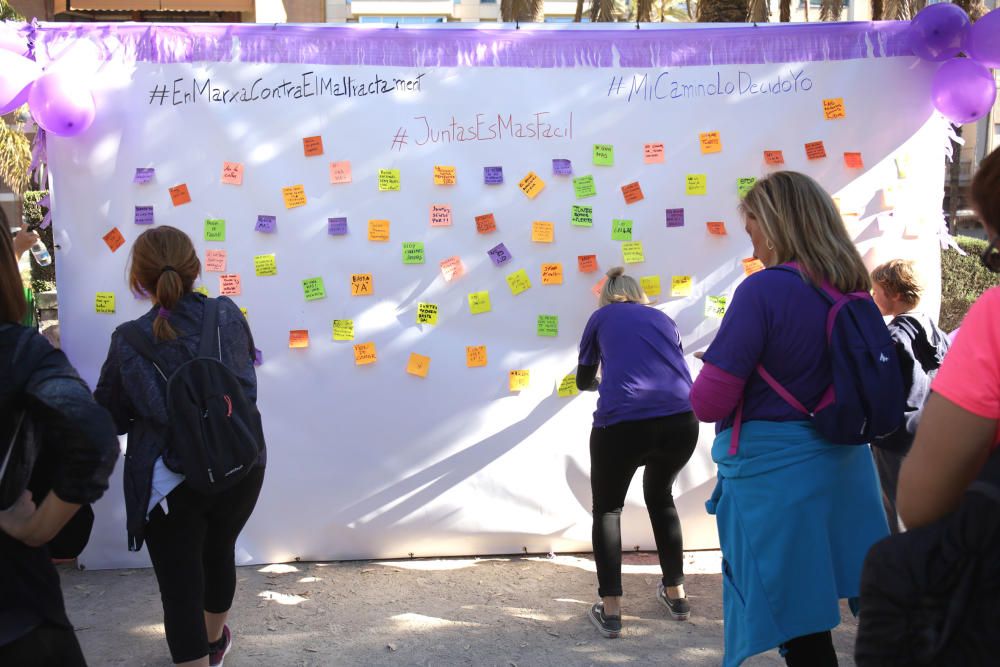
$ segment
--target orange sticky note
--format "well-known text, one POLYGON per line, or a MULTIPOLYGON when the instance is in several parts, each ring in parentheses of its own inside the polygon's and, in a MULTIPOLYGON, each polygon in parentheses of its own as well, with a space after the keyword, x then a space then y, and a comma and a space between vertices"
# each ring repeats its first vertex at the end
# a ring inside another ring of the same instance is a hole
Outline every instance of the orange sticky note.
POLYGON ((538 221, 534 221, 532 225, 532 241, 540 243, 552 243, 554 240, 554 225, 552 222, 538 221))
POLYGON ((430 207, 430 225, 433 227, 452 226, 452 210, 450 205, 446 204, 432 204, 430 207))
POLYGON ((362 296, 371 295, 373 292, 373 283, 372 274, 352 274, 351 279, 351 292, 352 296, 362 296))
POLYGON ((558 285, 563 283, 563 268, 561 263, 546 263, 541 266, 542 283, 546 285, 558 285))
POLYGON ((663 163, 664 159, 665 151, 663 143, 645 143, 643 152, 644 158, 645 164, 663 163))
POLYGON ((220 286, 219 293, 224 296, 237 296, 241 294, 241 280, 239 274, 224 274, 219 276, 219 282, 220 286))
POLYGON ((209 272, 225 272, 227 260, 227 250, 210 250, 212 249, 206 251, 205 270, 209 272))
POLYGON ((824 99, 823 104, 824 118, 827 120, 832 120, 846 117, 846 113, 843 98, 833 98, 831 99, 824 99))
POLYGON ((844 152, 844 161, 847 168, 854 169, 863 169, 864 165, 861 152, 844 152))
POLYGON ((289 348, 309 348, 309 334, 308 330, 291 330, 289 333, 289 348))
POLYGON ((461 260, 457 255, 440 262, 441 271, 445 281, 451 281, 452 279, 463 275, 464 269, 461 260))
POLYGON ((303 185, 296 185, 282 188, 282 194, 286 208, 289 209, 304 206, 306 203, 306 194, 303 185))
POLYGON ((783 152, 780 150, 764 150, 764 161, 766 164, 777 165, 784 164, 783 152))
POLYGON ((495 231, 497 228, 495 219, 493 213, 489 213, 481 215, 475 217, 475 218, 478 233, 489 233, 495 231))
POLYGON ((124 244, 125 240, 119 229, 115 227, 102 237, 102 238, 113 253, 124 244))
POLYGON ((224 162, 223 165, 221 180, 223 184, 238 185, 242 185, 244 168, 243 164, 234 162, 224 162))
POLYGON ((706 223, 707 228, 709 233, 712 235, 722 236, 727 234, 725 223, 720 221, 711 221, 706 223))
POLYGON ((487 365, 487 350, 486 346, 466 346, 466 359, 467 367, 483 367, 487 365))
POLYGON ((356 365, 366 365, 375 363, 377 359, 377 355, 374 342, 354 344, 354 353, 356 365))
POLYGON ((700 145, 702 154, 718 153, 722 150, 720 133, 716 131, 710 132, 700 133, 699 136, 700 145))
POLYGON ((595 297, 600 297, 603 287, 607 281, 607 276, 603 276, 600 281, 593 286, 591 290, 595 297))
POLYGON ((390 220, 368 220, 368 240, 373 241, 382 242, 389 241, 390 235, 390 220))
POLYGON ((545 186, 545 183, 535 172, 531 171, 519 182, 519 187, 524 194, 530 199, 534 199, 542 190, 545 186))
POLYGON ((528 388, 529 384, 529 370, 511 370, 509 373, 509 389, 511 392, 520 391, 528 388))
POLYGON ((413 375, 424 378, 426 377, 429 369, 430 357, 415 353, 411 353, 409 357, 408 363, 406 368, 406 372, 413 375))
POLYGON ((456 167, 452 166, 435 165, 433 169, 434 185, 455 185, 457 181, 456 171, 456 167))
POLYGON ((347 161, 330 162, 330 180, 331 184, 343 184, 352 182, 352 174, 351 163, 347 161))
POLYGON ((644 198, 639 182, 634 182, 621 187, 626 204, 631 204, 640 201, 644 198))
POLYGON ((578 270, 585 273, 596 271, 598 267, 597 259, 596 255, 580 255, 578 258, 578 270))
POLYGON ((753 257, 749 257, 742 260, 745 275, 749 276, 764 269, 765 267, 759 259, 753 257))
POLYGON ((304 154, 306 157, 319 156, 324 154, 322 137, 321 136, 303 137, 303 144, 304 154))
POLYGON ((191 197, 186 184, 181 184, 176 186, 169 188, 169 192, 173 206, 179 206, 191 202, 191 197))
POLYGON ((817 141, 804 144, 807 157, 810 160, 821 159, 826 157, 825 147, 822 141, 817 141))

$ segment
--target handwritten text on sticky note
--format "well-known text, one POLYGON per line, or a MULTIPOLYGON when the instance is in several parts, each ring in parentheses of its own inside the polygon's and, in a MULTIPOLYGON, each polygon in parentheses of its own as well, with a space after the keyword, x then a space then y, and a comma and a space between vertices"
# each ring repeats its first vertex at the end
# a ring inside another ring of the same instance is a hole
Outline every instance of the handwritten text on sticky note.
POLYGON ((645 294, 649 297, 661 295, 661 287, 660 276, 656 275, 652 276, 645 276, 640 278, 641 286, 645 294))
POLYGON ((102 238, 112 252, 114 252, 124 244, 125 240, 119 229, 115 227, 102 237, 102 238))
POLYGON ((554 337, 558 335, 558 324, 559 318, 555 315, 538 315, 537 320, 537 335, 545 337, 554 337))
POLYGON ((355 365, 366 365, 374 363, 377 361, 377 355, 374 342, 367 342, 354 345, 355 365))
POLYGON ((529 370, 511 370, 509 373, 509 390, 513 392, 516 391, 520 391, 528 388, 530 375, 529 370))
POLYGON ((592 175, 587 175, 585 176, 575 177, 573 180, 573 184, 576 198, 578 199, 596 196, 596 186, 592 175))
POLYGON ((242 185, 243 180, 244 168, 243 164, 234 162, 224 162, 222 172, 221 181, 223 184, 236 185, 242 185))
POLYGON ((491 308, 490 296, 488 291, 481 291, 468 294, 468 301, 470 312, 473 314, 479 314, 489 312, 491 308))
POLYGON ((420 324, 437 325, 439 309, 437 304, 420 302, 417 305, 416 322, 420 324))
POLYGON ((466 359, 467 367, 483 367, 487 365, 487 351, 486 346, 466 346, 466 359))
POLYGON ((216 250, 210 249, 206 251, 205 266, 205 270, 209 272, 216 272, 223 273, 226 271, 227 257, 227 250, 216 250))
POLYGON ((352 182, 352 170, 350 161, 336 161, 331 163, 329 168, 330 174, 330 180, 331 184, 343 184, 352 182))
POLYGON ((225 296, 237 296, 241 294, 241 279, 239 274, 224 274, 219 276, 219 294, 225 296))
POLYGON ((478 233, 491 233, 497 229, 495 218, 492 213, 488 213, 475 216, 475 220, 478 233))
POLYGON ((420 377, 426 377, 429 369, 431 358, 414 352, 410 354, 406 370, 407 373, 420 377))
POLYGON ((688 195, 705 195, 707 192, 707 174, 687 174, 686 179, 685 193, 688 195))
POLYGON ((771 165, 780 165, 785 163, 782 150, 766 150, 763 152, 764 156, 764 163, 771 165))
POLYGON ((328 218, 328 228, 327 226, 328 235, 333 236, 342 236, 348 234, 348 221, 346 217, 337 217, 333 218, 328 218))
POLYGON ((112 292, 97 292, 95 296, 95 313, 115 313, 115 294, 112 292))
POLYGON ((138 184, 147 184, 151 182, 155 175, 155 168, 136 168, 135 174, 133 179, 133 183, 138 184))
POLYGON ((634 182, 621 187, 621 189, 626 204, 631 204, 640 201, 644 198, 639 182, 634 182))
POLYGON ((576 374, 569 374, 562 378, 557 389, 557 393, 559 397, 571 397, 580 394, 576 384, 576 374))
POLYGON ((432 204, 430 207, 430 225, 434 227, 452 226, 452 209, 450 205, 446 204, 432 204))
POLYGON ((255 232, 268 233, 274 233, 276 230, 276 216, 270 215, 258 215, 255 227, 255 232))
POLYGON ((540 221, 534 221, 532 224, 532 241, 538 243, 552 243, 554 240, 554 225, 552 222, 540 221))
POLYGON ((378 187, 379 191, 398 191, 401 189, 400 180, 400 169, 379 169, 378 176, 378 187))
POLYGON ((807 159, 812 160, 821 159, 826 157, 825 147, 822 141, 818 141, 814 142, 805 143, 805 150, 807 159))
POLYGON ((833 98, 831 99, 822 99, 823 106, 824 118, 827 120, 832 120, 846 117, 846 113, 843 98, 833 98))
POLYGON ((270 254, 254 255, 255 276, 273 276, 277 275, 276 261, 275 254, 270 254))
POLYGON ((150 225, 154 223, 154 206, 134 206, 134 222, 138 225, 150 225))
POLYGON ((693 285, 693 280, 692 276, 686 275, 680 276, 672 276, 671 281, 671 297, 680 297, 689 296, 691 293, 693 285))
POLYGON ((309 335, 308 330, 289 330, 289 348, 296 349, 309 348, 309 335))
POLYGON ((433 177, 435 185, 447 185, 445 186, 455 185, 457 181, 456 167, 452 166, 438 165, 433 166, 433 177))
POLYGON ((425 260, 425 251, 423 242, 404 242, 402 245, 402 258, 403 264, 424 264, 425 260))
POLYGON ((390 235, 390 220, 373 220, 368 220, 368 241, 383 242, 389 241, 390 235))
POLYGON ((458 256, 455 256, 441 261, 440 264, 440 268, 445 281, 448 282, 460 276, 465 272, 461 260, 458 256))
POLYGON ((593 144, 593 164, 600 166, 613 166, 614 162, 614 149, 613 145, 607 144, 593 144))
POLYGON ((721 236, 727 235, 727 231, 724 222, 720 221, 711 221, 706 223, 706 227, 710 235, 721 236))
POLYGON ((338 341, 354 341, 354 322, 350 319, 335 319, 332 326, 333 340, 338 341))
POLYGON ((186 184, 182 184, 169 188, 169 192, 173 206, 178 206, 189 203, 191 202, 191 198, 188 188, 186 184))
POLYGON ((684 208, 675 208, 673 209, 666 209, 665 212, 666 228, 676 228, 684 226, 684 208))
POLYGON ((718 131, 699 133, 699 141, 702 154, 708 154, 721 152, 722 149, 720 133, 718 131))
POLYGON ((307 203, 305 190, 303 185, 295 185, 282 188, 282 196, 286 210, 303 206, 307 203))
POLYGON ((220 219, 206 219, 204 222, 204 241, 224 242, 226 238, 226 224, 224 220, 220 219))
POLYGON ((611 240, 628 241, 632 241, 633 224, 633 220, 619 219, 613 219, 611 240))
POLYGON ((590 255, 582 255, 578 256, 578 271, 585 273, 593 272, 598 269, 597 256, 592 254, 590 255))
POLYGON ((663 143, 645 143, 643 153, 644 160, 645 164, 663 163, 665 152, 663 143))
POLYGON ((623 261, 628 264, 644 262, 644 252, 642 242, 636 241, 622 243, 623 261))
POLYGON ((542 190, 545 186, 545 182, 534 172, 530 171, 518 184, 521 191, 530 199, 534 199, 542 190))
POLYGON ((507 283, 513 295, 518 295, 531 287, 530 279, 524 269, 520 269, 506 276, 507 283))
POLYGON ((568 159, 561 159, 557 158, 552 160, 552 166, 553 174, 558 175, 572 175, 572 162, 568 159))
POLYGON ((326 298, 326 293, 322 277, 314 277, 302 280, 303 293, 306 301, 312 301, 326 298))
POLYGON ((489 185, 498 185, 503 183, 503 170, 501 166, 489 166, 484 168, 484 184, 489 185))
POLYGON ((303 148, 304 156, 309 157, 320 156, 324 154, 323 141, 321 136, 303 137, 303 148))
POLYGON ((543 263, 541 267, 542 285, 559 285, 563 283, 563 268, 561 263, 543 263))
POLYGON ((352 274, 351 279, 351 292, 352 296, 365 296, 373 294, 373 281, 372 274, 352 274))
POLYGON ((584 227, 593 227, 593 206, 573 205, 571 211, 571 223, 573 226, 584 227))
POLYGON ((512 260, 512 256, 504 244, 501 243, 487 251, 489 257, 495 266, 500 266, 512 260))

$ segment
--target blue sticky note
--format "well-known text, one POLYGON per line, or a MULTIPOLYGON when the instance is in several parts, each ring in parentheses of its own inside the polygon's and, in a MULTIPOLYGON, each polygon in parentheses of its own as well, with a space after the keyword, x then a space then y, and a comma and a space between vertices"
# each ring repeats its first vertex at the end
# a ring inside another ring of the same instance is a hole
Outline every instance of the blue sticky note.
POLYGON ((501 166, 491 166, 489 167, 484 167, 484 183, 489 185, 503 184, 503 172, 501 166))
POLYGON ((146 184, 151 182, 155 175, 155 168, 137 168, 133 179, 133 183, 140 184, 146 184))
POLYGON ((553 174, 558 175, 572 175, 572 165, 570 159, 553 159, 552 164, 553 174))
POLYGON ((683 227, 684 225, 684 208, 679 208, 677 209, 666 209, 666 228, 683 227))
POLYGON ((496 267, 509 262, 513 257, 502 242, 488 251, 488 255, 496 267))
POLYGON ((270 215, 258 215, 255 227, 255 231, 265 233, 274 233, 276 230, 276 216, 270 215))
POLYGON ((134 220, 135 224, 142 225, 152 225, 154 222, 154 210, 152 206, 135 206, 134 220))
POLYGON ((328 218, 328 235, 346 235, 348 231, 347 222, 347 217, 339 217, 337 218, 328 218))

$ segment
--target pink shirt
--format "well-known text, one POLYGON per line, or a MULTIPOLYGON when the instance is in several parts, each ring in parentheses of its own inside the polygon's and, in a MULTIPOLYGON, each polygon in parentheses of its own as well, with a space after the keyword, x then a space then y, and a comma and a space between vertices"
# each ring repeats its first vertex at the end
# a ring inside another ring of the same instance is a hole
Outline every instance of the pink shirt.
MULTIPOLYGON (((962 322, 961 329, 936 376, 932 384, 932 390, 963 409, 981 417, 1000 421, 1000 287, 995 287, 985 292, 973 305, 962 322)), ((1000 424, 994 442, 1000 444, 1000 424)))

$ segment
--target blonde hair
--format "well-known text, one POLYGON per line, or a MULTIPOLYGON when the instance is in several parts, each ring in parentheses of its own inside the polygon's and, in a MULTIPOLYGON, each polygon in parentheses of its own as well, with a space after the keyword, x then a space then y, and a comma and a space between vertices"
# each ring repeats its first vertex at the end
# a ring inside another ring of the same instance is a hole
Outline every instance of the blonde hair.
POLYGON ((611 269, 606 273, 607 279, 602 288, 599 302, 601 307, 614 303, 626 302, 631 303, 648 304, 649 300, 639 284, 634 278, 625 275, 625 268, 620 266, 611 269))
POLYGON ((797 262, 808 280, 819 285, 824 279, 841 292, 871 291, 871 279, 831 197, 815 180, 803 174, 790 171, 779 171, 757 181, 740 205, 740 212, 745 216, 751 216, 758 222, 766 240, 773 244, 776 263, 797 262))
POLYGON ((918 306, 920 300, 922 289, 917 279, 914 269, 914 262, 895 258, 875 268, 871 274, 871 279, 891 295, 899 297, 903 302, 912 307, 918 306))

